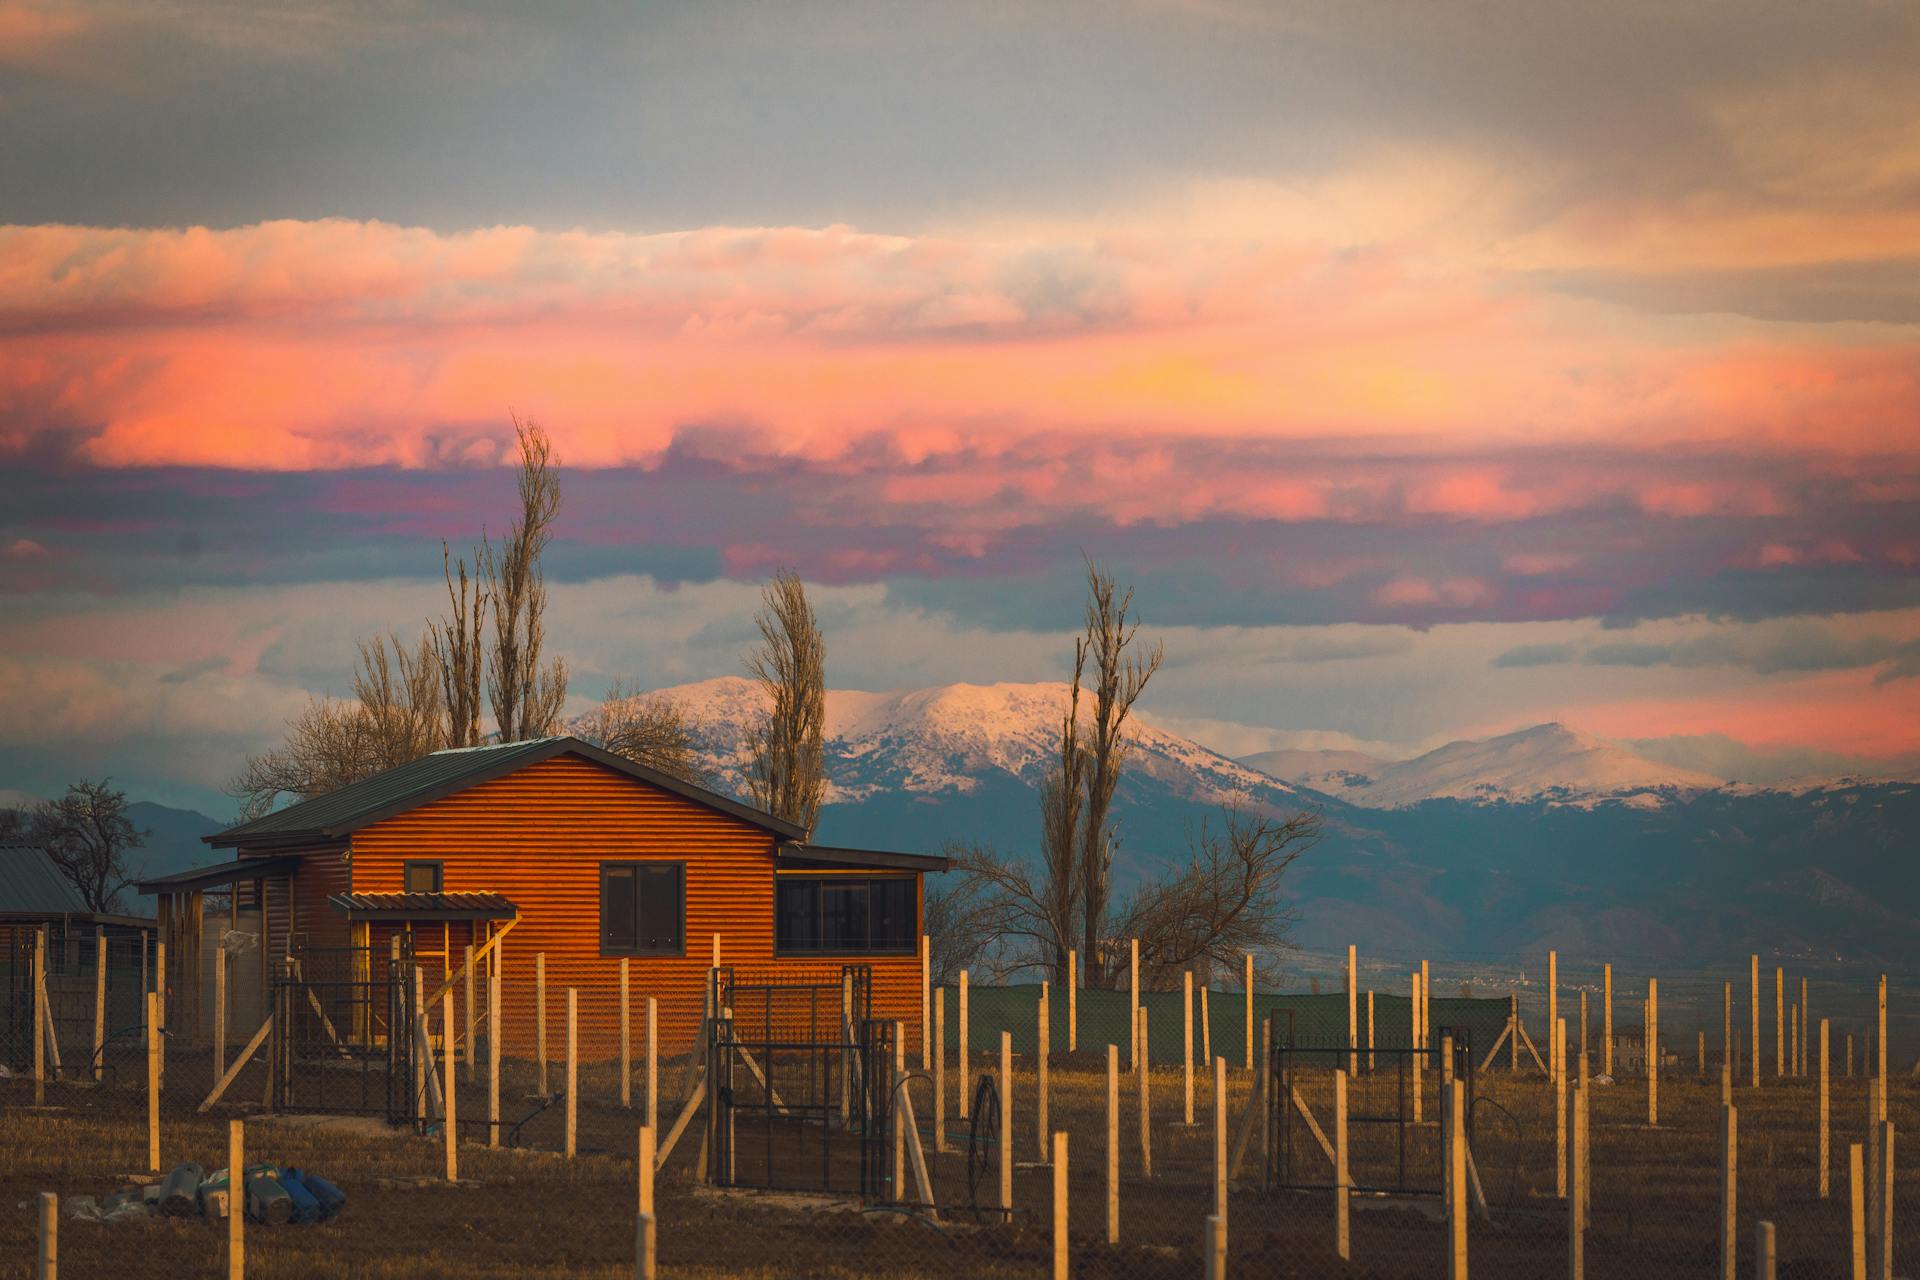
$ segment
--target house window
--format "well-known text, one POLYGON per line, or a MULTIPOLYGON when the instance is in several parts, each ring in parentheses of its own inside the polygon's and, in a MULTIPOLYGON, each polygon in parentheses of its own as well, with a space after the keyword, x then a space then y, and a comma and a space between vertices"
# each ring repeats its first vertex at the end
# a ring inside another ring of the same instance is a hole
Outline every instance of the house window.
POLYGON ((410 893, 439 893, 443 891, 443 863, 439 861, 421 860, 410 860, 403 863, 404 891, 410 893))
POLYGON ((634 863, 601 863, 601 953, 605 955, 684 955, 684 911, 685 863, 651 861, 634 863))
POLYGON ((782 876, 776 882, 776 945, 780 953, 860 953, 913 952, 916 944, 916 880, 912 876, 858 877, 782 876))

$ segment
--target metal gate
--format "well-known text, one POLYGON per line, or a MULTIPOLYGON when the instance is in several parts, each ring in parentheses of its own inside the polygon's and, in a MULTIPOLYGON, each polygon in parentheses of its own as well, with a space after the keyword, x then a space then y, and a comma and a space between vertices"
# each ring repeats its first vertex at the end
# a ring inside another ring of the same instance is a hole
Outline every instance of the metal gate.
POLYGON ((379 1115, 391 1124, 409 1124, 421 1113, 414 1069, 417 1060, 409 940, 402 934, 397 949, 381 954, 364 947, 299 947, 283 960, 273 977, 271 1050, 273 1107, 283 1110, 379 1115))
POLYGON ((1314 1100, 1330 1096, 1333 1072, 1348 1070, 1349 1187, 1359 1193, 1441 1196, 1444 1191, 1439 1155, 1440 1082, 1448 1078, 1446 1052, 1451 1047, 1451 1075, 1463 1081, 1465 1099, 1463 1122, 1471 1149, 1476 1078, 1468 1028, 1435 1028, 1430 1048, 1371 1048, 1297 1043, 1292 1026, 1275 1022, 1270 1047, 1274 1078, 1268 1105, 1266 1188, 1296 1190, 1334 1190, 1336 1183, 1326 1149, 1331 1121, 1324 1128, 1311 1114, 1314 1100), (1415 1121, 1414 1087, 1419 1079, 1423 1114, 1415 1121))
POLYGON ((893 1109, 891 1085, 895 1049, 892 1024, 871 1018, 871 970, 866 966, 822 966, 818 971, 753 974, 727 966, 714 970, 709 998, 717 1013, 709 1022, 707 1078, 711 1087, 707 1116, 712 1180, 716 1185, 777 1190, 849 1193, 876 1200, 892 1199, 886 1159, 893 1109))

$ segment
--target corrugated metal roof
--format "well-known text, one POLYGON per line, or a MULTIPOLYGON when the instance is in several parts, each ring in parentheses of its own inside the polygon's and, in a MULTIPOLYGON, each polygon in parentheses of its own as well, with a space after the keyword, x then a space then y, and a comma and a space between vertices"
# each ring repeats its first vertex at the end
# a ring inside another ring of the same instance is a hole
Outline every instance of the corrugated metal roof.
POLYGON ((55 916, 88 913, 88 908, 78 892, 64 877, 43 849, 25 845, 0 845, 0 913, 55 916))
POLYGON ((946 856, 794 843, 782 846, 778 852, 778 865, 834 867, 875 867, 926 872, 941 872, 950 869, 950 860, 946 856))
POLYGON ((575 739, 563 736, 492 746, 442 751, 204 838, 214 846, 265 845, 302 838, 337 837, 473 785, 560 754, 573 753, 727 813, 789 840, 802 836, 800 829, 768 814, 575 739))
POLYGON ((182 892, 229 884, 242 880, 288 873, 297 869, 301 860, 297 854, 284 856, 243 858, 135 882, 136 889, 143 894, 182 892))
POLYGON ((366 916, 372 915, 409 918, 432 917, 489 918, 512 918, 517 916, 517 906, 502 894, 486 892, 392 892, 366 893, 333 894, 328 900, 332 906, 351 915, 366 916))

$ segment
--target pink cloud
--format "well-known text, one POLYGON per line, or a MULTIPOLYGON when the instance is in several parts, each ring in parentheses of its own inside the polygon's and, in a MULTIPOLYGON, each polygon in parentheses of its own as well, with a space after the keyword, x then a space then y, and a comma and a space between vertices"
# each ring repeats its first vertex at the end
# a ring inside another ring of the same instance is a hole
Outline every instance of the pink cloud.
POLYGON ((1370 592, 1370 599, 1376 604, 1389 607, 1441 605, 1462 608, 1486 602, 1492 595, 1490 588, 1481 580, 1465 577, 1457 577, 1438 580, 1409 576, 1399 576, 1370 592))

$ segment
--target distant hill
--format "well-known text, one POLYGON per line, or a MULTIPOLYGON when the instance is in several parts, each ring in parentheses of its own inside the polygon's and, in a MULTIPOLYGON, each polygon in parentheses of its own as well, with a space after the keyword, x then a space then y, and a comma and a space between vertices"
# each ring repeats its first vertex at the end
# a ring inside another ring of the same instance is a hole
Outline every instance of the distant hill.
MULTIPOLYGON (((128 816, 136 828, 150 833, 146 845, 134 852, 131 859, 141 876, 161 876, 224 860, 226 855, 207 846, 200 838, 230 825, 196 811, 170 807, 147 801, 137 801, 128 804, 128 816)), ((152 901, 130 894, 131 900, 148 903, 152 901)))

